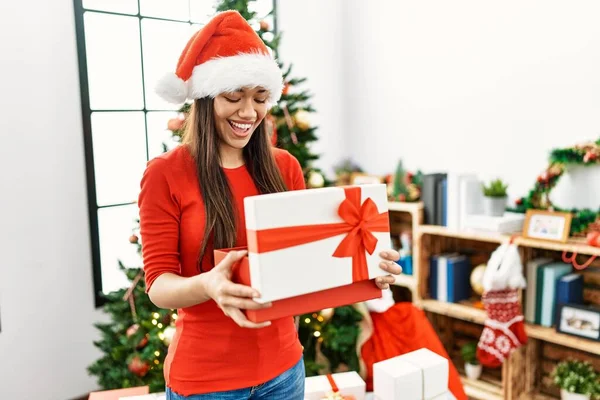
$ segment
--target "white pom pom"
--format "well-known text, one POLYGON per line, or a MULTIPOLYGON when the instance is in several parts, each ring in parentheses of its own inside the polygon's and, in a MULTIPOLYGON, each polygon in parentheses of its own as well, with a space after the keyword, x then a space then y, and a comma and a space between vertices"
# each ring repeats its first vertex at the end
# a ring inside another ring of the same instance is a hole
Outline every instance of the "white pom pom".
POLYGON ((184 103, 187 98, 188 94, 188 88, 186 82, 185 82, 175 74, 169 73, 161 78, 158 82, 156 86, 155 91, 159 96, 167 101, 176 104, 184 103))

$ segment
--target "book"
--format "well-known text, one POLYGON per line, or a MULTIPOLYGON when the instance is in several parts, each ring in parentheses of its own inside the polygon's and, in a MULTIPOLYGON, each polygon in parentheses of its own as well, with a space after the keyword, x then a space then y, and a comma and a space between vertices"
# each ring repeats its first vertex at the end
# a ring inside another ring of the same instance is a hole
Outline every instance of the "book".
POLYGON ((445 302, 457 303, 470 297, 470 261, 468 257, 455 253, 444 253, 446 254, 435 255, 430 258, 430 296, 434 299, 445 302))
POLYGON ((447 192, 446 199, 446 226, 451 229, 457 230, 461 230, 461 213, 462 209, 461 204, 462 199, 461 196, 461 185, 464 180, 471 179, 476 179, 475 174, 461 173, 455 173, 451 172, 447 174, 446 191, 447 192))
POLYGON ((536 290, 542 295, 537 297, 539 302, 536 305, 536 323, 546 327, 551 327, 554 323, 555 319, 556 299, 556 291, 558 280, 565 275, 569 274, 572 270, 572 265, 560 262, 554 262, 541 266, 537 271, 537 275, 536 290))
POLYGON ((561 304, 583 304, 583 288, 584 286, 583 275, 575 273, 571 273, 562 277, 558 280, 556 292, 556 302, 557 306, 561 304))
POLYGON ((443 203, 442 182, 446 175, 445 173, 431 173, 423 176, 423 182, 421 196, 424 207, 424 221, 426 224, 439 225, 443 224, 443 203))
POLYGON ((536 321, 536 307, 539 302, 538 297, 541 296, 541 291, 537 291, 537 272, 539 267, 540 267, 553 261, 549 258, 537 258, 528 262, 526 266, 527 282, 525 297, 525 304, 524 308, 525 316, 525 320, 530 323, 540 323, 536 321))
POLYGON ((478 179, 474 177, 465 177, 460 181, 459 209, 460 221, 459 219, 460 229, 463 229, 465 218, 470 215, 479 215, 483 214, 483 201, 482 182, 478 179))

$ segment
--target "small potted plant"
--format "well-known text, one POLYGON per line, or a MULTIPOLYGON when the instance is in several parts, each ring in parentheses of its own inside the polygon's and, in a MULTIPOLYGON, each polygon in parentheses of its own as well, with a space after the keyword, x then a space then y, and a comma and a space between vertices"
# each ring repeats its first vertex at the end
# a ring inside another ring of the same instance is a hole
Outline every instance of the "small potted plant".
POLYGON ((594 369, 592 365, 588 362, 576 360, 561 361, 554 369, 551 376, 555 385, 561 389, 561 400, 584 400, 595 399, 600 393, 600 385, 599 376, 594 369))
POLYGON ((476 352, 477 348, 477 343, 471 342, 462 346, 461 350, 461 354, 463 359, 465 363, 465 373, 469 379, 477 380, 481 375, 482 371, 482 367, 477 358, 476 352))
POLYGON ((496 216, 503 216, 507 202, 507 189, 508 185, 504 183, 501 179, 496 179, 491 181, 488 185, 483 185, 484 202, 483 205, 485 215, 496 216))

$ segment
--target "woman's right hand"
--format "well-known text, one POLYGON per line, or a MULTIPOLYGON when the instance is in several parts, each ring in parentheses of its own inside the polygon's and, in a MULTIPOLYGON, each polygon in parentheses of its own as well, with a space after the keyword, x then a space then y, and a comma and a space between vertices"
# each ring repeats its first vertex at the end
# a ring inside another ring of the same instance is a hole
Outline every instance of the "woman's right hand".
POLYGON ((234 320, 240 327, 249 328, 261 328, 271 325, 270 321, 260 323, 256 323, 249 321, 241 310, 256 310, 270 307, 272 303, 259 304, 252 299, 261 296, 256 290, 248 286, 234 283, 231 280, 233 265, 247 254, 247 251, 230 251, 224 259, 211 270, 205 274, 205 291, 208 296, 215 301, 225 314, 234 320))

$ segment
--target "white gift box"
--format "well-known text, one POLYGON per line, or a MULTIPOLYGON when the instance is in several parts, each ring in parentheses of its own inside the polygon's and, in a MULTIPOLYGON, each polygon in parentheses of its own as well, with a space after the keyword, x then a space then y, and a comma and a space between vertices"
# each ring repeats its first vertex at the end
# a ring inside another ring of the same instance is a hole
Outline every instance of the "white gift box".
POLYGON ((334 187, 251 196, 244 199, 246 226, 248 241, 250 279, 253 287, 262 294, 257 302, 269 302, 348 285, 357 281, 356 275, 358 258, 366 259, 360 280, 371 279, 389 274, 378 266, 381 262, 380 251, 391 249, 386 184, 372 184, 346 187, 334 187), (366 242, 376 239, 372 253, 363 250, 360 255, 355 241, 342 255, 333 256, 339 250, 340 244, 356 233, 356 238, 367 237, 366 242), (346 209, 345 220, 340 211, 346 209), (360 215, 366 221, 361 226, 360 215), (385 219, 386 227, 382 229, 381 224, 385 219), (353 256, 349 251, 357 252, 353 256), (371 232, 365 233, 366 227, 371 232))
POLYGON ((405 400, 436 400, 440 398, 445 399, 447 396, 449 376, 448 360, 427 349, 422 349, 373 364, 374 384, 374 395, 381 400, 392 400, 401 398, 405 400))
MULTIPOLYGON (((331 374, 331 378, 334 380, 335 384, 339 390, 339 394, 343 396, 352 396, 357 400, 364 400, 366 393, 366 383, 357 372, 353 371, 349 372, 331 374)), ((305 380, 305 400, 320 400, 324 398, 329 394, 332 393, 332 386, 327 376, 321 375, 322 376, 307 377, 305 380)))

